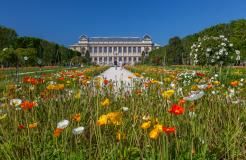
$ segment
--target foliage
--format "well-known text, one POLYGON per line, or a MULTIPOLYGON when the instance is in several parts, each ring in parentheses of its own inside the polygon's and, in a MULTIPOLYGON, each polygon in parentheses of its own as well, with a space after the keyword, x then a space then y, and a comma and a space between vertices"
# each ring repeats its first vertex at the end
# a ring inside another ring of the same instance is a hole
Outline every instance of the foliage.
MULTIPOLYGON (((146 63, 158 65, 163 64, 178 64, 190 64, 190 62, 189 55, 191 51, 191 47, 194 43, 198 41, 199 37, 201 38, 206 36, 209 37, 218 37, 221 35, 223 35, 228 38, 229 41, 234 44, 234 48, 240 51, 241 55, 241 62, 244 62, 246 59, 246 21, 245 19, 241 19, 239 20, 232 21, 229 23, 225 24, 221 24, 213 26, 202 31, 194 34, 193 35, 189 35, 181 39, 181 44, 177 45, 170 44, 170 41, 175 38, 170 38, 169 44, 156 50, 153 50, 150 54, 146 62, 146 63), (176 52, 179 50, 183 50, 185 52, 176 52), (183 60, 180 62, 180 58, 181 56, 183 60), (174 61, 175 57, 179 58, 174 61), (159 63, 162 62, 164 63, 159 63)), ((175 39, 178 40, 177 36, 175 39)))
MULTIPOLYGON (((37 65, 38 58, 42 60, 42 65, 68 65, 69 61, 75 56, 79 55, 80 53, 76 51, 74 51, 58 44, 41 39, 32 37, 17 37, 17 36, 16 32, 12 29, 7 28, 3 27, 0 27, 0 51, 1 53, 4 48, 12 48, 22 55, 26 54, 26 56, 31 56, 28 61, 27 60, 28 65, 33 65, 33 66, 37 65)), ((4 65, 9 64, 13 64, 14 59, 11 60, 11 56, 6 55, 9 52, 5 52, 5 56, 7 58, 5 61, 4 65)))
POLYGON ((220 66, 230 64, 235 64, 235 62, 240 61, 240 51, 234 49, 233 44, 223 35, 218 36, 220 37, 208 37, 206 36, 202 38, 199 38, 197 42, 194 43, 191 47, 191 51, 190 56, 193 63, 193 64, 206 65, 218 65, 220 66))

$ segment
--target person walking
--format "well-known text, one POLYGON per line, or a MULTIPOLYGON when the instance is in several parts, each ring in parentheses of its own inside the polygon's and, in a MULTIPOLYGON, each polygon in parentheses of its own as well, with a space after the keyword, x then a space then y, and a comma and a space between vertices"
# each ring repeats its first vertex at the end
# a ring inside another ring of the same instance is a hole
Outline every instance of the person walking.
POLYGON ((115 70, 117 70, 117 61, 115 59, 114 63, 115 67, 115 70))

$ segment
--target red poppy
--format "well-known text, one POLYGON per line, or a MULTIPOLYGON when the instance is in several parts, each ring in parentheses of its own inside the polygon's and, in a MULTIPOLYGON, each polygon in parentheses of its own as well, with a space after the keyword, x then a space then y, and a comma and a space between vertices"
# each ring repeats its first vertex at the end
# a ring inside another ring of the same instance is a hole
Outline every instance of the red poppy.
POLYGON ((21 103, 21 108, 24 110, 32 109, 33 107, 37 106, 37 103, 36 102, 24 101, 21 103))
POLYGON ((24 129, 26 127, 24 125, 20 124, 18 127, 18 129, 24 129))
POLYGON ((196 72, 196 75, 199 77, 204 77, 205 75, 205 74, 200 72, 196 72))
POLYGON ((165 132, 167 134, 175 133, 176 132, 176 128, 174 127, 164 127, 162 128, 163 132, 165 132))
POLYGON ((105 78, 103 82, 104 84, 105 85, 106 85, 110 82, 106 79, 105 78))
POLYGON ((177 115, 183 114, 185 110, 184 108, 176 104, 173 104, 171 108, 169 109, 169 113, 171 113, 177 115))

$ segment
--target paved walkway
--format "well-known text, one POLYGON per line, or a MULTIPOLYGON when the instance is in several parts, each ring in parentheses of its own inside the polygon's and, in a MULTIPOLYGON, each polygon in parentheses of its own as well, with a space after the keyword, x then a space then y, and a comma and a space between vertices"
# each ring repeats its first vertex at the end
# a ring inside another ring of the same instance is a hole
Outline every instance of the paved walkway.
POLYGON ((129 71, 125 69, 120 69, 120 66, 119 68, 118 66, 116 71, 115 67, 112 67, 110 68, 98 76, 101 76, 107 79, 108 80, 112 80, 114 83, 117 89, 118 88, 119 88, 123 86, 124 84, 124 87, 132 87, 132 79, 128 77, 136 78, 136 76, 132 73, 129 71))

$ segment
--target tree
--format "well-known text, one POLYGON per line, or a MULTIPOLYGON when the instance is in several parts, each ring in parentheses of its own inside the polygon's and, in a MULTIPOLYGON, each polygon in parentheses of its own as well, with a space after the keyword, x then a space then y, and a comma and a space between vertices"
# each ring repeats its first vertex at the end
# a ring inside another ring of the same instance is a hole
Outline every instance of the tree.
POLYGON ((3 48, 13 47, 15 41, 17 37, 17 34, 15 30, 1 26, 0 27, 0 50, 5 49, 3 48))
POLYGON ((90 52, 87 50, 85 54, 85 57, 87 64, 90 64, 91 62, 90 52))
POLYGON ((174 37, 169 40, 169 46, 167 47, 167 51, 168 55, 170 55, 168 59, 169 63, 174 64, 183 64, 183 55, 184 51, 181 39, 178 37, 174 37))

